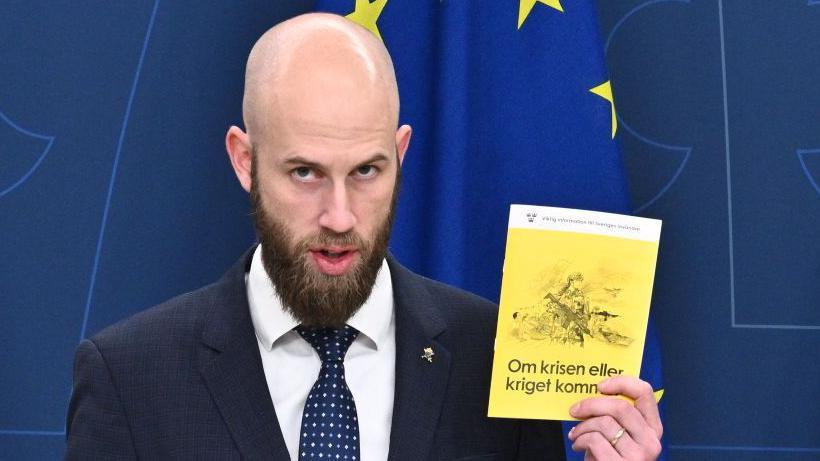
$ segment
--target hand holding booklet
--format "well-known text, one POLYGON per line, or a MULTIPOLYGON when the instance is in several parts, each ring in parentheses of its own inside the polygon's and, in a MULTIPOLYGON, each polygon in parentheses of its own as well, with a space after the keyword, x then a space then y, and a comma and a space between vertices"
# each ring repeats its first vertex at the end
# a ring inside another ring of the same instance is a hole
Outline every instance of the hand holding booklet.
POLYGON ((570 420, 569 407, 582 399, 598 395, 597 384, 604 379, 619 375, 639 376, 659 243, 661 224, 658 220, 590 211, 522 205, 511 205, 488 412, 491 417, 570 420))

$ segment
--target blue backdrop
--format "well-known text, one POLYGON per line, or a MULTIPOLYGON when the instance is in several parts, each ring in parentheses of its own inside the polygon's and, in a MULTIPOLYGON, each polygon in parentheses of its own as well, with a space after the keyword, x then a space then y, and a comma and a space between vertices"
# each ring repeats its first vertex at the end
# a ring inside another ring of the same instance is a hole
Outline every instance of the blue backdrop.
MULTIPOLYGON (((275 21, 312 8, 312 2, 150 2, 3 2, 0 6, 0 283, 0 459, 58 459, 62 453, 65 408, 70 391, 72 352, 78 340, 123 317, 213 280, 254 240, 246 196, 235 181, 222 147, 226 127, 240 120, 243 62, 254 39, 275 21)), ((820 128, 820 89, 815 82, 820 66, 820 2, 801 0, 682 0, 604 1, 598 3, 603 40, 619 116, 619 133, 635 212, 665 220, 654 303, 665 358, 666 437, 670 459, 773 460, 820 460, 820 352, 820 128)), ((411 142, 408 160, 422 155, 411 142)), ((542 14, 545 4, 536 4, 531 15, 542 14)), ((418 174, 408 162, 406 176, 418 174)), ((520 0, 505 0, 516 10, 520 0)))

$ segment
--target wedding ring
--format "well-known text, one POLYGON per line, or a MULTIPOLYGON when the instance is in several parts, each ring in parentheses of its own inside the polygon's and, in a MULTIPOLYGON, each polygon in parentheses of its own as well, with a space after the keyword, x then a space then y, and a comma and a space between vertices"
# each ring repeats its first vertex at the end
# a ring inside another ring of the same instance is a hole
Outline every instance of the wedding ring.
POLYGON ((610 444, 614 447, 625 433, 625 430, 622 426, 620 429, 610 441, 610 444))

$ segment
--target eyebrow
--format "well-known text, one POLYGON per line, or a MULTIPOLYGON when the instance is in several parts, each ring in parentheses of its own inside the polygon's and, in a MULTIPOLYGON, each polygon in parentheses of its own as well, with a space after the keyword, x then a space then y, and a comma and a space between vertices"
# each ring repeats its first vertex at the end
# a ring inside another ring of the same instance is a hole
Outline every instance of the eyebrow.
MULTIPOLYGON (((305 166, 313 168, 321 168, 322 165, 314 161, 309 160, 301 156, 297 155, 287 158, 283 163, 287 165, 296 165, 305 166)), ((358 166, 379 162, 389 161, 389 159, 384 153, 377 153, 364 161, 359 163, 358 166)))
POLYGON ((385 154, 381 153, 376 153, 378 154, 375 154, 365 161, 360 163, 360 165, 364 165, 373 163, 390 161, 389 160, 389 159, 385 154))
POLYGON ((289 157, 283 162, 288 165, 302 165, 312 167, 319 167, 320 165, 319 163, 311 161, 303 157, 296 155, 298 156, 289 157))

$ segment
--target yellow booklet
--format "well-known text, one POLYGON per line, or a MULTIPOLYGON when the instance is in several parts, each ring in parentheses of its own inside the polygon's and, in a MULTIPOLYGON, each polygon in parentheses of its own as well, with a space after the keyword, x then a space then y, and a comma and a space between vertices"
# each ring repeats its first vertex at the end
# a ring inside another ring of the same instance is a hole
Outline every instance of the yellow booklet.
POLYGON ((578 400, 597 395, 597 383, 606 378, 622 374, 638 377, 644 344, 661 227, 660 220, 580 210, 522 205, 511 205, 488 413, 492 417, 570 420, 569 409, 578 400))

